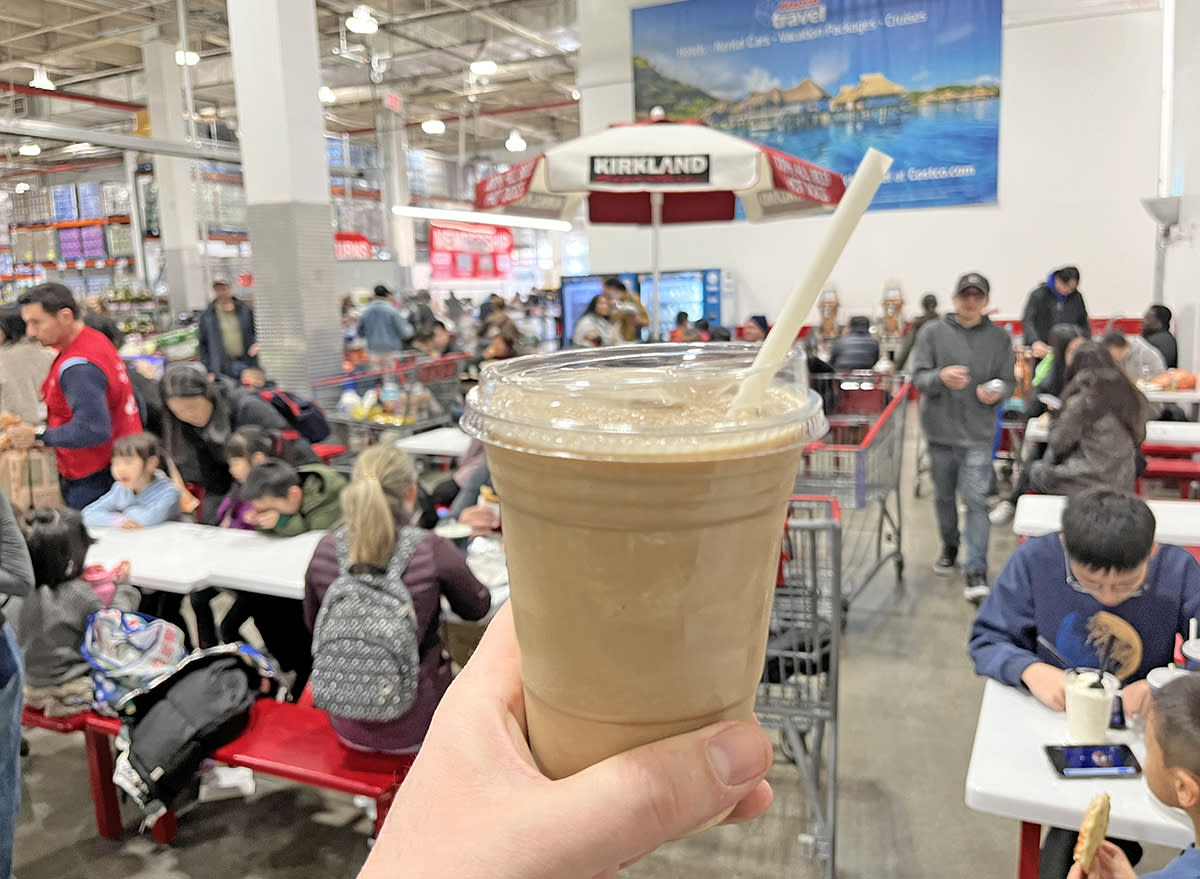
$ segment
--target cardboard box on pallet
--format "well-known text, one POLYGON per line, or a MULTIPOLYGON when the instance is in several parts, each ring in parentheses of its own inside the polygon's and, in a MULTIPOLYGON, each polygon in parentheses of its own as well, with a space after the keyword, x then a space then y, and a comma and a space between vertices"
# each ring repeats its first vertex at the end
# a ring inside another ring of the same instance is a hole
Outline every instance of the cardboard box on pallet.
POLYGON ((10 449, 0 452, 0 489, 10 501, 14 510, 19 513, 32 509, 48 506, 58 506, 63 504, 57 469, 52 451, 41 449, 22 451, 10 449))

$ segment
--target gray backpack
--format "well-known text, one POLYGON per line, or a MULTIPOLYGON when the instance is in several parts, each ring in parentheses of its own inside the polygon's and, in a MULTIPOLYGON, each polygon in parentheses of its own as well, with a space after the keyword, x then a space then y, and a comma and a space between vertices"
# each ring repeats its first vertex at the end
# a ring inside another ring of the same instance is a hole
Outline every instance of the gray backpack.
POLYGON ((314 705, 336 716, 353 720, 382 722, 398 719, 412 707, 417 696, 420 665, 416 612, 401 576, 427 532, 415 527, 402 528, 386 571, 364 565, 349 569, 348 531, 343 526, 335 534, 340 574, 328 589, 315 623, 312 644, 313 666, 311 677, 314 705))

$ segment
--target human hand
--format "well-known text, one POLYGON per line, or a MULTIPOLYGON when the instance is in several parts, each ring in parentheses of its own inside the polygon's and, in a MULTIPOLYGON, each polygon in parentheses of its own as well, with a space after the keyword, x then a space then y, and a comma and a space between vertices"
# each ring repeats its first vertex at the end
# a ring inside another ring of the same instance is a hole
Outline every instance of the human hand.
POLYGON ((1002 393, 988 390, 982 385, 978 385, 976 388, 977 399, 985 405, 991 406, 1000 402, 1003 397, 1002 393))
POLYGON ((1152 706, 1152 697, 1149 684, 1145 679, 1123 687, 1120 694, 1122 701, 1123 708, 1127 716, 1140 717, 1147 715, 1150 711, 1152 706))
POLYGON ((258 357, 260 352, 260 345, 256 343, 256 344, 250 346, 247 352, 249 357, 258 357))
POLYGON ((497 524, 497 520, 494 510, 486 506, 476 505, 465 509, 460 513, 458 519, 459 523, 471 527, 472 531, 471 537, 490 535, 494 530, 497 524))
POLYGON ((940 379, 945 386, 951 389, 956 390, 962 389, 966 387, 970 379, 968 367, 960 365, 948 366, 939 371, 939 375, 940 379))
POLYGON ((551 782, 537 770, 526 742, 525 712, 517 646, 510 608, 505 606, 494 619, 472 659, 444 696, 412 769, 402 785, 359 879, 480 875, 495 879, 614 879, 620 867, 635 862, 665 842, 683 836, 734 805, 726 824, 747 821, 764 814, 773 796, 763 777, 774 759, 769 742, 758 727, 744 723, 720 723, 620 754, 565 779, 551 782), (462 827, 475 828, 465 845, 462 827))
POLYGON ((281 514, 275 510, 257 511, 252 509, 247 512, 245 519, 251 524, 257 528, 263 530, 270 530, 274 529, 278 522, 281 514))
POLYGON ((143 526, 138 522, 131 520, 127 519, 121 524, 121 528, 125 530, 132 530, 141 528, 143 526))
POLYGON ((1091 869, 1087 873, 1083 872, 1080 864, 1074 863, 1067 879, 1117 879, 1137 879, 1137 875, 1124 852, 1116 845, 1106 840, 1101 845, 1092 861, 1091 869))
POLYGON ((4 434, 9 440, 13 448, 20 450, 26 450, 32 448, 36 443, 36 434, 34 425, 24 423, 20 423, 11 426, 5 429, 4 434))
POLYGON ((122 560, 112 572, 112 580, 115 584, 119 584, 125 582, 129 579, 131 572, 131 563, 127 560, 122 560))
POLYGON ((1032 346, 1032 350, 1033 356, 1037 359, 1044 359, 1050 352, 1049 348, 1043 341, 1035 341, 1032 346))
POLYGON ((1055 711, 1065 711, 1065 682, 1062 670, 1043 662, 1036 662, 1025 669, 1021 676, 1021 680, 1035 697, 1048 707, 1055 711))

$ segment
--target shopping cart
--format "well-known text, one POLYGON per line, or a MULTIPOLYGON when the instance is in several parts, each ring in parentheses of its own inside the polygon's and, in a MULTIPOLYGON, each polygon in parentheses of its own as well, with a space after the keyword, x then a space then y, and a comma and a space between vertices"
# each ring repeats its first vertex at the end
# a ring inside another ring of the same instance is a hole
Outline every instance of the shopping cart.
POLYGON ((457 387, 459 370, 466 355, 450 355, 444 363, 406 354, 381 368, 376 364, 356 364, 339 375, 314 382, 313 399, 326 411, 328 423, 335 426, 335 440, 355 453, 386 435, 396 438, 451 424, 461 412, 461 396, 457 387), (373 391, 381 398, 388 384, 396 388, 396 399, 388 402, 388 411, 368 414, 341 411, 341 395, 348 390, 362 397, 373 391))
POLYGON ((911 386, 905 377, 872 373, 853 373, 825 379, 834 383, 836 406, 829 416, 830 432, 823 440, 808 444, 795 485, 796 494, 834 497, 842 508, 843 582, 843 603, 846 609, 890 562, 894 567, 897 586, 903 574, 902 531, 900 485, 904 448, 906 415, 911 386))
POLYGON ((796 767, 810 801, 810 827, 799 839, 821 863, 825 879, 835 878, 838 671, 840 630, 841 523, 839 505, 835 499, 797 496, 790 500, 784 537, 780 584, 775 591, 764 669, 756 698, 756 712, 763 727, 778 730, 782 752, 796 767))

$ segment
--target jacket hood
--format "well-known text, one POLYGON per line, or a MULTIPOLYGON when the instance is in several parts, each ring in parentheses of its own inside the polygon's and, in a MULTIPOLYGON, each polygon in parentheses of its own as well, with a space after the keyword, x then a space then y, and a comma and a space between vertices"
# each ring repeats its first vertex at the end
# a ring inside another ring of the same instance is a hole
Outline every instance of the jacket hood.
POLYGON ((986 315, 982 316, 980 322, 970 327, 966 327, 959 322, 956 314, 950 313, 943 318, 945 322, 959 330, 966 332, 974 332, 992 325, 990 318, 986 315))

